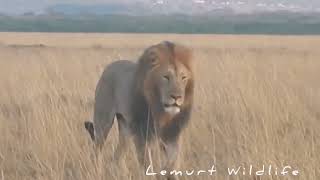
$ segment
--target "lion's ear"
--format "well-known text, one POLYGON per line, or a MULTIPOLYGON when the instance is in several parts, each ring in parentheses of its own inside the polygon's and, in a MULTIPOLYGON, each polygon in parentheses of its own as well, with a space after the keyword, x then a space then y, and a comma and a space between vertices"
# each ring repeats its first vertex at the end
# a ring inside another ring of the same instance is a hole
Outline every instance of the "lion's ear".
POLYGON ((144 63, 148 64, 152 66, 154 66, 158 64, 159 64, 159 60, 158 56, 153 47, 152 47, 148 49, 144 52, 143 58, 142 56, 144 63))
POLYGON ((157 65, 159 62, 157 54, 155 52, 151 52, 149 56, 148 57, 149 63, 153 66, 157 65))

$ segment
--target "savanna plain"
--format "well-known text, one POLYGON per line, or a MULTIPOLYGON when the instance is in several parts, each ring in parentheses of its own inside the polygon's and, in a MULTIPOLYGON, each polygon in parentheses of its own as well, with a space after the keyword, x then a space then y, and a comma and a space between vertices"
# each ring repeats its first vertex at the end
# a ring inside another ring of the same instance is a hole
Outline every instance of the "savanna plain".
POLYGON ((104 147, 102 161, 96 161, 94 148, 88 134, 84 129, 83 122, 92 119, 95 86, 105 66, 114 61, 124 59, 136 61, 146 47, 167 40, 188 46, 194 50, 195 93, 194 108, 190 123, 183 133, 180 166, 180 170, 206 170, 215 164, 217 171, 213 176, 206 174, 198 176, 184 176, 180 179, 286 179, 318 180, 320 176, 320 36, 251 36, 217 35, 131 34, 116 34, 0 33, 0 180, 103 180, 148 179, 138 165, 132 144, 120 161, 116 163, 112 156, 117 143, 117 125, 113 128, 104 147), (246 175, 229 176, 226 169, 241 166, 248 169, 251 164, 254 169, 262 169, 263 165, 281 169, 288 165, 300 171, 298 176, 288 175, 284 176, 272 174, 259 177, 246 175))

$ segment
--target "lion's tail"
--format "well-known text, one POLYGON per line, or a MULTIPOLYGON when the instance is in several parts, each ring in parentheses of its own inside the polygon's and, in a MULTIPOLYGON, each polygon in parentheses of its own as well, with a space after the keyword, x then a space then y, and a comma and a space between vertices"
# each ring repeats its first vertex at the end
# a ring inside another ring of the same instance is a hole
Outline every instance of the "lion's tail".
POLYGON ((89 133, 92 140, 93 141, 95 141, 94 131, 94 127, 93 122, 86 121, 85 123, 84 121, 84 125, 86 129, 89 133))

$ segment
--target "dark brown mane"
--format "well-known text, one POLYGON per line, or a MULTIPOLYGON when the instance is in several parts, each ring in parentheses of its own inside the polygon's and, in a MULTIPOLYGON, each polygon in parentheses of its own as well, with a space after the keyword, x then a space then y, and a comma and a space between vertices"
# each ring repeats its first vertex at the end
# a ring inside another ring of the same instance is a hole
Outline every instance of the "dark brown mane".
POLYGON ((192 66, 191 62, 192 60, 192 55, 191 50, 183 46, 179 45, 169 42, 163 42, 163 43, 153 46, 145 50, 143 54, 138 61, 138 65, 137 70, 135 77, 135 86, 133 90, 133 94, 134 100, 132 106, 133 120, 136 132, 137 135, 142 136, 142 138, 149 140, 155 135, 155 132, 158 132, 161 138, 166 141, 175 140, 178 136, 183 128, 187 123, 190 118, 193 101, 193 94, 194 84, 192 66), (186 87, 185 94, 185 102, 181 108, 181 112, 176 116, 169 120, 165 118, 169 117, 164 116, 162 111, 160 110, 161 108, 160 102, 156 101, 151 101, 146 98, 146 94, 154 89, 147 89, 144 86, 144 81, 148 72, 152 69, 152 65, 157 57, 155 56, 160 53, 169 53, 173 58, 174 63, 178 61, 184 65, 191 73, 191 77, 186 87), (162 127, 159 126, 160 122, 156 121, 168 121, 169 123, 162 127), (151 106, 155 107, 153 112, 151 114, 151 106))

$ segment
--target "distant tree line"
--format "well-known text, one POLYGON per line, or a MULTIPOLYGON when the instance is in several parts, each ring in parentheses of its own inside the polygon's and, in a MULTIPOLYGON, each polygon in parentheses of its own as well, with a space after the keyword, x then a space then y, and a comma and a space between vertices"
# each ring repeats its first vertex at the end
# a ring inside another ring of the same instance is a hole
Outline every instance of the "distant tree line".
POLYGON ((109 32, 132 33, 155 33, 210 34, 295 34, 299 35, 320 34, 320 15, 316 14, 311 16, 296 15, 270 14, 265 15, 262 14, 253 16, 246 15, 238 16, 233 15, 199 16, 169 15, 167 16, 162 15, 144 16, 110 15, 100 16, 89 15, 83 16, 64 16, 60 15, 52 16, 36 16, 32 15, 11 17, 7 16, 0 16, 0 31, 19 32, 109 32))

